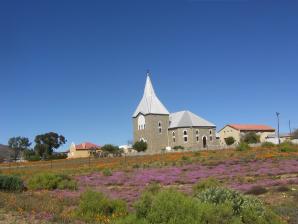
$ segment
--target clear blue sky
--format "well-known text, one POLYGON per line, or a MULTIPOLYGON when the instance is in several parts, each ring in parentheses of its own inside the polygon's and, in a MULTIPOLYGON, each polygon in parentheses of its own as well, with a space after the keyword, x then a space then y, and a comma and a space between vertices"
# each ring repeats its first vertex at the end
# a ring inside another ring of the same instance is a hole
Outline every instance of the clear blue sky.
POLYGON ((99 144, 111 143, 116 144, 124 144, 132 138, 132 115, 143 93, 147 69, 151 70, 153 84, 160 99, 171 112, 187 109, 215 123, 219 129, 227 123, 258 123, 276 126, 275 111, 281 112, 281 132, 288 132, 288 120, 291 119, 293 128, 298 126, 298 1, 292 0, 277 1, 247 0, 134 0, 79 1, 75 0, 29 0, 11 1, 1 0, 0 6, 0 143, 6 143, 11 136, 27 136, 33 141, 35 135, 50 131, 54 131, 64 135, 71 142, 79 143, 85 141, 89 141, 99 144))

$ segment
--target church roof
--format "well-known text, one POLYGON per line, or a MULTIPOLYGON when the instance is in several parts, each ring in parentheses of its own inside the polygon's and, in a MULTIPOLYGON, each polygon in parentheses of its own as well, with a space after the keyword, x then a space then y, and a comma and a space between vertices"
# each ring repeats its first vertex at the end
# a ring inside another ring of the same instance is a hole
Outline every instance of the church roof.
POLYGON ((133 117, 137 117, 139 113, 142 113, 143 115, 152 114, 162 114, 169 115, 169 111, 166 108, 161 102, 156 95, 152 84, 149 75, 147 75, 146 86, 145 84, 144 94, 142 99, 133 115, 133 117))
POLYGON ((189 111, 182 111, 178 112, 170 114, 170 126, 169 128, 189 127, 216 127, 216 125, 200 117, 189 111))

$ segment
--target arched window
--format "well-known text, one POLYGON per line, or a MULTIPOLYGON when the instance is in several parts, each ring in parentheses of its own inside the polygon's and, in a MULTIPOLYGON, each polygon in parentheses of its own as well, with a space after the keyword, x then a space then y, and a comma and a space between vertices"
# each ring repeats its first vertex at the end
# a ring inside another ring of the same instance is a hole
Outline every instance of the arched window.
POLYGON ((175 132, 173 130, 172 135, 175 136, 175 132))
POLYGON ((198 143, 199 141, 199 136, 196 136, 196 139, 198 143))
POLYGON ((211 136, 212 133, 212 130, 210 128, 209 132, 211 136))
POLYGON ((196 135, 199 135, 199 130, 196 130, 196 135))
POLYGON ((145 129, 145 117, 143 115, 139 115, 138 120, 138 124, 139 130, 141 130, 145 129))
POLYGON ((162 132, 162 122, 160 121, 158 122, 158 126, 159 134, 163 133, 162 132))
POLYGON ((188 141, 188 134, 186 129, 185 131, 184 129, 183 134, 184 143, 187 143, 188 141))

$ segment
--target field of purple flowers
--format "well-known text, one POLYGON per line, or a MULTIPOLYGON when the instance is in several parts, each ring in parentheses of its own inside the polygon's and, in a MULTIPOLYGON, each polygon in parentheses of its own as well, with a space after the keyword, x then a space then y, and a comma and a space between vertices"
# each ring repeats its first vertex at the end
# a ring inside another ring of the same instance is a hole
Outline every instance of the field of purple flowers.
POLYGON ((258 160, 250 162, 230 161, 223 162, 215 165, 189 164, 184 165, 158 168, 136 169, 125 171, 118 171, 112 172, 111 176, 106 176, 99 172, 78 176, 76 178, 79 184, 79 192, 73 192, 61 191, 55 192, 64 195, 78 195, 87 188, 93 188, 106 194, 113 198, 120 198, 130 203, 134 202, 138 197, 144 188, 151 183, 158 183, 163 186, 171 187, 173 186, 179 188, 182 192, 190 193, 193 185, 201 180, 209 177, 213 177, 221 181, 226 186, 244 192, 248 191, 256 186, 267 187, 293 185, 298 184, 298 159, 285 159, 277 160, 269 159, 267 160, 258 160))

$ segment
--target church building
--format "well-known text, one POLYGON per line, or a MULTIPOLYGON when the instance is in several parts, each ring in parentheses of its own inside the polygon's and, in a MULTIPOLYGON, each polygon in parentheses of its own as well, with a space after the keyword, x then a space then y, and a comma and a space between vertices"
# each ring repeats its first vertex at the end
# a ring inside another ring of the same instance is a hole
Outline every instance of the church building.
POLYGON ((170 113, 158 98, 155 93, 149 74, 148 73, 144 91, 144 94, 138 106, 133 115, 133 130, 134 142, 142 140, 148 143, 147 153, 159 153, 162 149, 169 148, 173 148, 176 146, 181 146, 187 149, 215 149, 219 147, 219 143, 216 137, 216 126, 212 123, 204 119, 189 111, 182 111, 174 113, 170 113))

